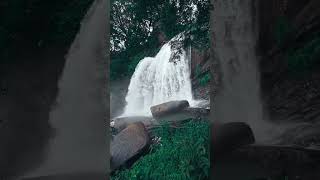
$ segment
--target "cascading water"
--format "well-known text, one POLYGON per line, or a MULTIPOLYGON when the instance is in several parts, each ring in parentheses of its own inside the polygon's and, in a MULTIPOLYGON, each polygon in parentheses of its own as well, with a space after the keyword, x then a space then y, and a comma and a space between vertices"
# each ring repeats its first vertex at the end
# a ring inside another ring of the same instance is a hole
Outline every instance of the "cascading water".
POLYGON ((108 3, 104 0, 96 0, 89 10, 82 23, 80 30, 69 51, 66 61, 62 76, 59 82, 59 90, 57 100, 57 107, 50 112, 49 122, 56 131, 56 135, 49 144, 46 158, 39 168, 26 175, 27 177, 60 174, 94 172, 105 173, 106 165, 105 156, 108 151, 106 144, 106 132, 104 127, 106 120, 107 108, 105 89, 107 84, 105 74, 107 67, 104 56, 105 48, 105 37, 107 30, 107 13, 108 3))
POLYGON ((217 3, 212 19, 219 19, 213 23, 214 39, 214 53, 219 63, 221 74, 221 88, 214 98, 212 114, 214 121, 231 122, 235 121, 248 123, 253 130, 257 142, 269 142, 280 133, 284 129, 279 125, 276 126, 269 121, 268 114, 265 114, 260 92, 260 74, 258 66, 259 58, 256 51, 258 36, 258 23, 257 2, 253 0, 241 1, 226 0, 221 3, 217 3))
POLYGON ((188 100, 191 106, 195 103, 192 94, 190 75, 190 65, 191 57, 189 52, 180 47, 176 48, 172 44, 182 38, 182 34, 179 34, 163 46, 155 57, 146 57, 139 62, 131 79, 126 97, 127 104, 122 115, 123 116, 151 116, 150 107, 154 105, 173 100, 188 100), (177 55, 177 59, 172 58, 177 55))

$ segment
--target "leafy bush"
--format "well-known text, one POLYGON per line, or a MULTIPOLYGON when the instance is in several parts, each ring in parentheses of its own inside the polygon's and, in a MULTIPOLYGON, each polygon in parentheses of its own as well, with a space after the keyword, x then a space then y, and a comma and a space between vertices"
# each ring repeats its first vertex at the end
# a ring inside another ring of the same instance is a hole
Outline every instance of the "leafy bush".
POLYGON ((320 56, 320 37, 316 36, 307 42, 302 45, 301 47, 294 50, 291 50, 288 52, 287 59, 288 66, 290 71, 296 74, 299 73, 297 74, 308 72, 313 68, 315 64, 319 62, 320 56))
POLYGON ((150 153, 140 159, 129 169, 119 171, 112 175, 110 179, 117 180, 180 180, 204 180, 208 179, 210 166, 209 155, 209 123, 204 121, 191 121, 186 122, 183 126, 176 128, 170 128, 168 124, 164 124, 159 128, 154 130, 154 134, 159 137, 161 137, 160 143, 152 145, 150 153))
POLYGON ((210 73, 208 72, 206 73, 202 76, 199 78, 199 82, 200 86, 206 86, 210 80, 211 78, 210 73))
POLYGON ((137 54, 133 57, 123 56, 125 57, 117 57, 116 59, 115 55, 111 60, 110 70, 111 80, 115 80, 121 78, 125 76, 131 76, 134 72, 137 65, 144 57, 153 57, 157 54, 160 49, 160 47, 156 48, 153 48, 147 49, 137 54))

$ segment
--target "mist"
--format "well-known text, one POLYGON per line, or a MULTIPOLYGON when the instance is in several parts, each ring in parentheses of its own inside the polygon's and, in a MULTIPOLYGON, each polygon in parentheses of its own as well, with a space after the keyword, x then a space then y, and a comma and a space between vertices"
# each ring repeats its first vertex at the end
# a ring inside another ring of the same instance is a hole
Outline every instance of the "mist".
POLYGON ((27 176, 40 176, 81 172, 101 172, 106 173, 108 148, 106 123, 109 111, 108 106, 108 95, 106 95, 107 79, 107 68, 106 55, 107 49, 106 45, 107 25, 107 11, 108 5, 106 0, 96 0, 91 7, 82 21, 80 30, 71 46, 67 56, 62 76, 59 82, 59 89, 56 107, 52 108, 49 118, 49 123, 55 130, 55 135, 49 143, 45 161, 41 164, 39 168, 28 173, 27 176))
POLYGON ((249 1, 231 1, 221 4, 217 3, 214 5, 224 7, 215 8, 215 12, 212 18, 214 22, 213 26, 218 28, 213 28, 214 54, 217 59, 221 73, 221 86, 212 103, 212 114, 216 122, 244 122, 250 125, 254 133, 255 138, 257 142, 270 142, 280 134, 284 129, 288 128, 288 125, 284 126, 278 125, 271 123, 268 115, 265 110, 261 97, 260 82, 260 72, 258 67, 259 57, 257 52, 258 28, 258 23, 257 2, 249 1), (228 4, 224 6, 222 4, 228 4))

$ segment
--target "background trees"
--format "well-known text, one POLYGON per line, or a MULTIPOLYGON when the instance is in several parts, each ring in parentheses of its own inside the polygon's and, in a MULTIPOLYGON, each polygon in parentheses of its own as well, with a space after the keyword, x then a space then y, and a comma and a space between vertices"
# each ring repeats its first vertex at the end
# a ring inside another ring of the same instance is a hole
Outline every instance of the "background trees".
POLYGON ((209 12, 210 4, 209 0, 126 0, 112 0, 111 19, 111 78, 115 79, 132 74, 137 63, 145 56, 153 56, 158 50, 161 44, 159 40, 159 36, 163 35, 165 40, 169 40, 175 35, 183 31, 189 31, 193 38, 187 38, 185 43, 192 43, 193 46, 200 49, 208 47, 209 35, 208 37, 209 23, 209 12))
POLYGON ((35 51, 38 48, 52 46, 52 45, 65 46, 69 46, 72 42, 79 28, 82 19, 93 0, 72 0, 68 1, 58 0, 52 1, 30 0, 3 0, 0 4, 0 62, 13 62, 17 53, 17 49, 27 49, 34 48, 35 51))

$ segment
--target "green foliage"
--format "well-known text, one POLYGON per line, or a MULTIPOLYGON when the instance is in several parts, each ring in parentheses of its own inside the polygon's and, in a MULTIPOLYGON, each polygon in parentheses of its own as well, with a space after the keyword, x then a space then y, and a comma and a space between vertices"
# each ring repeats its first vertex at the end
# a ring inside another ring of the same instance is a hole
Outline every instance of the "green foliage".
POLYGON ((283 17, 279 17, 277 20, 275 28, 275 39, 278 46, 280 47, 284 46, 284 44, 291 40, 294 33, 294 29, 286 17, 282 16, 283 17))
POLYGON ((318 35, 305 43, 300 47, 296 49, 290 50, 289 51, 287 57, 287 61, 290 72, 293 72, 294 74, 298 74, 310 72, 314 66, 318 63, 319 63, 320 57, 320 36, 318 35))
POLYGON ((200 76, 201 74, 201 68, 199 64, 197 64, 195 68, 195 76, 196 78, 200 76))
POLYGON ((41 47, 50 46, 68 47, 72 42, 79 29, 81 21, 93 1, 94 0, 71 0, 67 1, 61 0, 50 1, 36 0, 3 0, 0 4, 0 58, 2 62, 6 60, 12 61, 17 54, 17 49, 29 49, 33 48, 36 49, 41 47))
POLYGON ((205 86, 209 83, 207 82, 210 82, 211 77, 209 72, 205 73, 204 75, 200 76, 199 81, 200 86, 205 86))
POLYGON ((138 63, 145 57, 154 57, 160 49, 161 48, 153 48, 151 49, 146 49, 146 50, 139 53, 132 58, 131 57, 131 61, 128 61, 128 57, 119 57, 116 59, 112 59, 111 62, 111 66, 110 70, 111 80, 115 80, 123 77, 130 76, 133 74, 138 63))
POLYGON ((284 17, 280 17, 276 24, 275 33, 275 37, 277 44, 281 48, 285 48, 286 58, 288 67, 291 74, 300 76, 312 71, 310 70, 319 62, 320 54, 320 38, 319 34, 311 35, 310 39, 303 42, 294 42, 294 35, 296 31, 288 20, 284 17), (285 45, 289 45, 286 48, 285 45))
POLYGON ((118 171, 110 178, 113 180, 188 180, 204 180, 208 179, 210 166, 209 155, 209 133, 210 127, 208 122, 202 121, 194 121, 190 120, 181 127, 173 129, 168 124, 164 124, 153 132, 160 138, 161 137, 160 143, 156 144, 151 147, 151 152, 140 159, 129 169, 118 171))
POLYGON ((135 69, 137 65, 140 61, 141 60, 145 57, 153 57, 157 54, 160 49, 160 46, 159 48, 149 49, 147 49, 147 50, 140 53, 135 56, 129 64, 128 69, 128 74, 131 75, 133 74, 135 69))
POLYGON ((124 75, 130 75, 138 62, 142 58, 142 54, 149 54, 149 52, 159 48, 158 35, 162 32, 165 36, 166 40, 170 39, 177 34, 181 32, 189 32, 184 44, 191 45, 196 48, 201 49, 206 49, 209 44, 209 21, 210 15, 209 11, 210 5, 210 0, 182 0, 178 1, 166 0, 112 0, 111 17, 111 59, 126 59, 127 63, 122 63, 123 66, 122 71, 117 71, 118 67, 111 64, 111 69, 114 73, 114 78, 121 77, 124 75))
POLYGON ((70 0, 70 1, 61 3, 61 6, 58 7, 54 13, 51 19, 50 19, 53 24, 52 29, 50 33, 52 33, 51 36, 52 36, 51 41, 69 44, 72 42, 75 37, 75 35, 78 31, 82 20, 88 9, 93 2, 93 0, 70 0))

